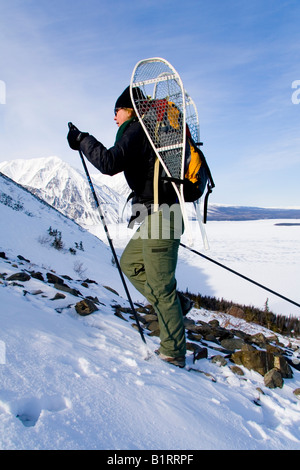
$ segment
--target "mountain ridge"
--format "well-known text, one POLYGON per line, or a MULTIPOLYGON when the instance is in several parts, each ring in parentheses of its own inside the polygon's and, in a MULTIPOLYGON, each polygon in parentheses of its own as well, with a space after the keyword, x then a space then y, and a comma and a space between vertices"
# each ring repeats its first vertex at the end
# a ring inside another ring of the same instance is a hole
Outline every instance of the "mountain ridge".
MULTIPOLYGON (((100 221, 95 208, 89 185, 84 174, 57 157, 44 157, 35 159, 20 159, 0 163, 0 171, 38 196, 63 213, 84 226, 91 226, 100 221)), ((130 191, 122 173, 113 177, 99 173, 90 174, 100 202, 103 206, 108 223, 117 223, 122 217, 122 213, 125 206, 125 215, 127 219, 130 210, 129 203, 126 207, 126 199, 130 191)), ((278 208, 216 204, 212 203, 208 205, 208 221, 232 221, 274 219, 300 219, 300 208, 278 208)), ((188 210, 191 218, 195 217, 192 205, 188 203, 188 210)))

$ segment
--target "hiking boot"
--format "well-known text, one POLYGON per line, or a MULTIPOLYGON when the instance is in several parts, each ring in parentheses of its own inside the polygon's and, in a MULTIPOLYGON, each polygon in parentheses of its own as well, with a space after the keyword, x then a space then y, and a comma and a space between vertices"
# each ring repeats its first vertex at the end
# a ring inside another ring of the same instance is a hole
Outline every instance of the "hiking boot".
POLYGON ((181 292, 177 292, 178 297, 180 301, 183 316, 186 316, 187 314, 192 308, 194 304, 194 302, 190 299, 182 294, 181 292))
POLYGON ((156 350, 155 353, 158 357, 160 359, 163 361, 171 364, 181 368, 184 368, 186 363, 185 362, 185 356, 173 357, 165 355, 164 354, 159 352, 159 350, 156 350))

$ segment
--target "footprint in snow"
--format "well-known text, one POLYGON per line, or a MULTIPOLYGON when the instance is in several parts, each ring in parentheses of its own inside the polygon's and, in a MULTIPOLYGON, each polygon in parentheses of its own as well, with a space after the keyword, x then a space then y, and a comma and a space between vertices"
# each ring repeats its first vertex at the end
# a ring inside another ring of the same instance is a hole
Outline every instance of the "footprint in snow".
POLYGON ((51 412, 56 412, 64 410, 67 406, 67 401, 62 397, 57 395, 55 396, 46 396, 39 398, 34 397, 21 399, 14 403, 11 407, 11 411, 22 423, 26 427, 30 427, 35 426, 43 410, 51 412))

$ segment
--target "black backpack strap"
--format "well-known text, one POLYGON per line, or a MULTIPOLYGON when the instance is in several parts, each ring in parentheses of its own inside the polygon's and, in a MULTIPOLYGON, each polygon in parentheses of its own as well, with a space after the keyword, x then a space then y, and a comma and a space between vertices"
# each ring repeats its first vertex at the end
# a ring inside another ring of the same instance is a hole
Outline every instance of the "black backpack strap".
POLYGON ((205 196, 204 202, 203 215, 203 223, 206 224, 207 218, 208 202, 208 198, 210 194, 212 191, 212 187, 208 182, 207 188, 207 192, 205 196))

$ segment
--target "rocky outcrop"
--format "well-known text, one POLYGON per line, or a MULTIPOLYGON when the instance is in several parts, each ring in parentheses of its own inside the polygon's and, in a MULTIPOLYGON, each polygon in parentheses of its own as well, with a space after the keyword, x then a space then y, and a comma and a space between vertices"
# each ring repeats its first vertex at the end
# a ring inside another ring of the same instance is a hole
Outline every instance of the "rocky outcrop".
POLYGON ((278 388, 276 387, 282 388, 283 386, 283 378, 281 372, 277 368, 273 368, 267 372, 264 376, 264 383, 266 387, 271 388, 278 388))
MULTIPOLYGON (((52 285, 56 292, 50 300, 54 301, 63 299, 67 296, 61 292, 64 292, 75 297, 84 297, 80 291, 76 288, 70 286, 64 281, 68 280, 73 282, 73 279, 66 275, 58 276, 52 272, 46 272, 45 277, 40 271, 36 272, 29 269, 24 269, 8 276, 6 273, 0 273, 0 278, 6 281, 7 285, 12 285, 20 287, 24 287, 23 294, 37 295, 40 294, 46 297, 42 290, 30 291, 26 290, 24 285, 19 283, 25 283, 31 280, 31 278, 39 280, 46 284, 52 285)), ((78 314, 83 316, 88 315, 98 310, 97 303, 98 303, 97 299, 82 298, 84 299, 75 303, 75 309, 78 314)), ((21 255, 16 256, 20 262, 20 266, 16 263, 11 265, 15 268, 19 268, 24 262, 29 264, 30 260, 26 259, 21 255)), ((91 283, 95 282, 88 279, 81 282, 82 286, 87 287, 91 283)), ((4 252, 1 252, 0 257, 8 261, 8 259, 4 252)), ((55 309, 61 314, 62 309, 55 309)), ((71 307, 72 303, 68 306, 71 307)))
POLYGON ((231 356, 231 360, 236 364, 245 366, 248 370, 253 370, 263 376, 271 370, 275 368, 280 372, 282 378, 292 378, 293 374, 291 368, 283 356, 276 353, 275 354, 264 350, 259 350, 252 347, 243 346, 241 350, 234 352, 231 356))
MULTIPOLYGON (((247 370, 254 371, 264 377, 264 383, 267 388, 283 387, 285 379, 292 379, 294 368, 300 370, 300 354, 296 362, 293 349, 283 345, 275 334, 270 331, 267 337, 261 333, 251 335, 241 330, 221 326, 217 318, 207 322, 194 320, 185 316, 184 321, 187 340, 187 350, 192 352, 193 362, 207 360, 221 367, 228 366, 236 375, 243 376, 247 370)), ((101 304, 98 299, 91 296, 82 294, 82 289, 89 289, 90 284, 98 284, 89 278, 84 281, 76 281, 65 275, 58 276, 55 272, 43 272, 31 270, 30 261, 20 255, 13 262, 9 261, 5 253, 1 252, 0 257, 15 269, 15 273, 0 273, 0 283, 23 288, 23 295, 33 295, 47 297, 43 290, 43 285, 51 286, 53 294, 50 299, 54 304, 69 295, 75 300, 69 303, 67 307, 54 307, 57 312, 61 313, 67 308, 73 307, 79 316, 86 316, 98 311, 101 304), (32 278, 41 281, 41 289, 30 290, 27 286, 32 278)), ((151 305, 136 305, 136 312, 143 330, 150 336, 159 336, 159 323, 157 315, 151 305)), ((125 308, 119 305, 114 305, 113 310, 116 316, 122 320, 128 321, 132 320, 132 326, 136 328, 135 316, 130 308, 125 308)), ((113 295, 118 296, 117 292, 109 286, 102 286, 110 291, 113 295)), ((300 392, 298 388, 294 392, 296 397, 300 398, 300 392)))
MULTIPOLYGON (((280 343, 276 335, 270 332, 270 336, 267 337, 260 333, 253 335, 248 334, 243 331, 234 329, 229 329, 222 327, 217 319, 208 322, 200 321, 195 322, 194 320, 185 317, 184 321, 188 340, 187 345, 187 349, 193 352, 194 363, 201 359, 207 359, 220 366, 224 366, 228 365, 233 372, 238 375, 244 375, 243 368, 257 372, 264 377, 265 386, 269 388, 282 387, 285 379, 293 378, 292 367, 299 368, 288 358, 292 356, 293 351, 280 343), (216 351, 216 354, 209 355, 208 350, 216 351)), ((144 329, 148 331, 148 336, 159 336, 159 325, 157 316, 152 306, 137 306, 138 318, 144 329)), ((132 313, 130 309, 125 309, 119 306, 116 309, 119 315, 122 313, 132 313)), ((134 315, 129 316, 134 321, 134 315)))

